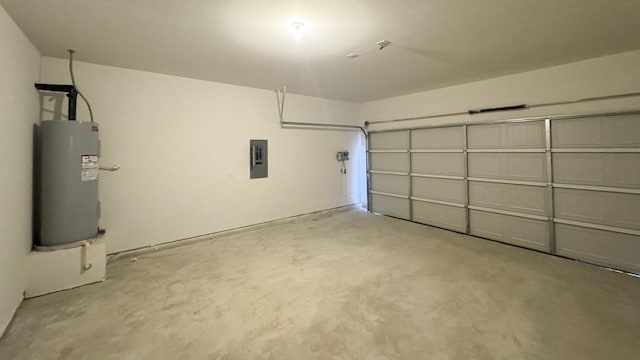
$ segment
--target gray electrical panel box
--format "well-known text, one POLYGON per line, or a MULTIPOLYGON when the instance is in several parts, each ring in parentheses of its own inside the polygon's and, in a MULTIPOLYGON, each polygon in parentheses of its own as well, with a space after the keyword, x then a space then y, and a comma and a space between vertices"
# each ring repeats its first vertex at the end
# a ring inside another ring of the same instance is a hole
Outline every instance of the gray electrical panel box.
POLYGON ((40 244, 44 246, 60 245, 94 237, 98 231, 99 208, 98 189, 99 128, 97 123, 70 121, 44 121, 41 126, 41 163, 40 202, 39 206, 40 218, 39 230, 40 244))
POLYGON ((267 140, 250 140, 250 179, 263 178, 268 178, 268 144, 267 140))

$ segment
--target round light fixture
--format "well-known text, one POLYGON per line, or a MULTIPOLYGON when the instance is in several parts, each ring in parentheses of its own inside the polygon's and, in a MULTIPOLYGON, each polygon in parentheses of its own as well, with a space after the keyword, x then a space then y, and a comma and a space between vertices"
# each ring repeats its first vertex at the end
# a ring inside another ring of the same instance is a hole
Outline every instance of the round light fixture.
POLYGON ((293 29, 293 34, 296 39, 301 39, 303 35, 305 29, 304 28, 304 23, 300 21, 296 21, 291 24, 291 25, 293 29))

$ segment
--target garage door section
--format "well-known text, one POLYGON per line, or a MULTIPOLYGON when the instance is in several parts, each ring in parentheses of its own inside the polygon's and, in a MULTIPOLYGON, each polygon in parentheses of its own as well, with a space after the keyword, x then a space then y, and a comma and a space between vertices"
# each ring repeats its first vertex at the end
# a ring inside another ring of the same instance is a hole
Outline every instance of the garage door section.
POLYGON ((549 216, 548 175, 546 153, 545 121, 531 121, 533 122, 475 125, 468 126, 468 166, 470 230, 471 234, 538 250, 549 251, 551 246, 551 226, 549 216))
POLYGON ((557 254, 640 273, 640 118, 637 114, 624 116, 579 118, 552 122, 553 167, 554 183, 554 208, 556 228, 556 246, 557 254))
POLYGON ((634 113, 540 119, 511 120, 479 124, 469 124, 375 133, 370 134, 370 203, 373 211, 422 223, 615 268, 640 273, 640 114, 634 113))
POLYGON ((411 158, 411 196, 412 220, 422 223, 462 232, 466 232, 466 213, 465 208, 466 198, 464 136, 464 126, 455 127, 417 130, 411 131, 411 146, 410 150, 411 158))
POLYGON ((410 182, 409 131, 398 131, 372 134, 369 137, 370 194, 371 211, 410 220, 410 182))

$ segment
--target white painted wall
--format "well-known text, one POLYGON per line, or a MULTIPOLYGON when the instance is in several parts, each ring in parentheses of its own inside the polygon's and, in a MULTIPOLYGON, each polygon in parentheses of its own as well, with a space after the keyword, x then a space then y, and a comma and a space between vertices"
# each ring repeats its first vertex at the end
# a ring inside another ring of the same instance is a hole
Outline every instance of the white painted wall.
MULTIPOLYGON (((280 129, 275 92, 106 66, 77 62, 74 67, 78 87, 89 99, 100 127, 103 164, 120 164, 121 170, 114 173, 101 173, 100 196, 102 203, 101 226, 108 230, 107 252, 112 253, 263 222, 364 201, 363 186, 364 179, 363 140, 358 132, 320 131, 280 129), (250 138, 269 139, 269 179, 249 180, 249 142, 250 138), (349 150, 355 157, 349 162, 347 196, 343 198, 342 179, 335 156, 338 150, 349 150)), ((285 116, 288 121, 347 123, 356 124, 360 105, 288 94, 286 101, 285 116)), ((67 59, 42 57, 42 82, 69 82, 67 59)), ((78 120, 89 120, 86 108, 80 105, 78 120)), ((55 110, 55 102, 45 102, 45 106, 55 110)))
MULTIPOLYGON (((455 112, 463 112, 471 109, 524 104, 535 104, 613 95, 640 91, 640 50, 512 75, 435 90, 366 103, 362 107, 360 115, 361 122, 421 116, 455 112)), ((599 112, 640 109, 640 97, 628 98, 497 113, 481 114, 471 116, 467 115, 436 119, 408 121, 398 123, 372 124, 369 129, 376 130, 434 125, 445 123, 465 122, 565 114, 583 114, 599 112)))
POLYGON ((8 325, 15 310, 21 301, 25 287, 25 260, 31 246, 32 191, 33 127, 37 122, 39 103, 38 96, 33 84, 39 79, 40 54, 0 5, 0 162, 2 169, 0 173, 0 336, 8 325))
MULTIPOLYGON (((103 163, 119 163, 123 169, 116 173, 102 173, 100 194, 103 204, 101 224, 109 233, 108 253, 112 253, 364 201, 361 189, 365 179, 361 170, 365 161, 360 155, 350 162, 347 197, 343 197, 339 164, 334 159, 335 152, 343 148, 357 154, 363 145, 359 134, 330 131, 286 130, 279 129, 275 94, 269 91, 78 62, 75 67, 78 84, 93 104, 103 143, 103 163), (248 142, 249 138, 267 138, 270 142, 270 177, 266 180, 248 180, 248 142)), ((636 51, 447 88, 367 103, 361 105, 293 95, 287 97, 285 117, 292 121, 348 123, 460 111, 471 109, 523 103, 532 104, 640 91, 640 51, 636 51)), ((371 130, 452 122, 624 110, 640 108, 637 97, 575 105, 543 108, 511 112, 415 121, 389 125, 372 125, 371 130)), ((46 82, 69 82, 67 59, 42 57, 42 80, 46 82)), ((79 119, 89 119, 85 107, 80 105, 79 119)), ((45 106, 54 111, 57 102, 45 102, 45 106)), ((57 103, 62 110, 66 109, 66 104, 57 103)))

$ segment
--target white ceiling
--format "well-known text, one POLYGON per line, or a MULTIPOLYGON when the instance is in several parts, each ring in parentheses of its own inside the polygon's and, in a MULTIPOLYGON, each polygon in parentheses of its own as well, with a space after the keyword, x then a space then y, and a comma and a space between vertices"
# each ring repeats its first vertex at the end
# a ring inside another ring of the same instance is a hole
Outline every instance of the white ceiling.
POLYGON ((640 48, 640 0, 317 0, 313 1, 269 0, 0 0, 2 5, 45 56, 66 57, 65 49, 74 48, 80 61, 109 65, 267 89, 273 89, 285 83, 293 93, 358 102, 374 100, 540 68, 640 48), (298 17, 304 20, 307 30, 302 40, 296 40, 287 25, 298 17), (394 43, 382 51, 376 49, 375 43, 384 38, 394 43), (359 58, 347 59, 345 55, 351 52, 361 53, 359 58))

